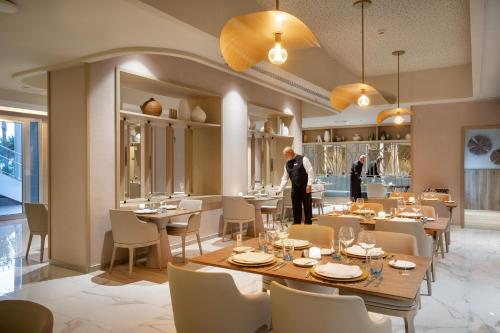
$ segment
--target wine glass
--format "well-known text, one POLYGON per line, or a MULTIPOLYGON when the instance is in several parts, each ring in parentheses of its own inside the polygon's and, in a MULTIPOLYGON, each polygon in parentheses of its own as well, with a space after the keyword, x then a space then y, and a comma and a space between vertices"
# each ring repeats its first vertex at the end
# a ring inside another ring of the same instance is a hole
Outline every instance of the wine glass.
POLYGON ((397 201, 397 206, 399 214, 400 214, 404 211, 405 207, 405 203, 403 198, 399 198, 397 201))
POLYGON ((368 259, 369 254, 369 250, 375 247, 376 242, 375 240, 375 236, 373 232, 364 231, 358 234, 358 245, 365 250, 365 254, 368 259))
POLYGON ((269 248, 271 253, 274 253, 274 247, 273 247, 275 242, 278 235, 278 233, 275 229, 271 229, 267 231, 268 235, 268 239, 270 244, 269 248))
POLYGON ((339 239, 342 245, 343 249, 345 249, 349 247, 353 242, 355 237, 354 233, 354 229, 352 227, 342 226, 339 231, 339 239))
POLYGON ((263 252, 267 252, 267 241, 268 241, 267 237, 267 233, 265 232, 259 232, 258 239, 259 246, 259 250, 263 252))
POLYGON ((412 209, 415 214, 415 218, 418 219, 421 208, 420 202, 418 200, 412 205, 412 209))
POLYGON ((360 210, 364 207, 364 199, 362 198, 357 198, 356 201, 356 205, 359 211, 360 210))

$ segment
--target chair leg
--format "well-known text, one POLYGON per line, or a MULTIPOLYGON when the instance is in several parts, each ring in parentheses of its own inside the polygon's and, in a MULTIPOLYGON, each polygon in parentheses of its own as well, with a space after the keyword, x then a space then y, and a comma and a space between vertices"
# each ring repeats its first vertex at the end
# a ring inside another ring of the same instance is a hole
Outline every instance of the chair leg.
POLYGON ((445 249, 444 242, 445 244, 444 238, 443 236, 444 232, 441 232, 439 238, 441 254, 442 259, 444 259, 445 255, 445 249))
POLYGON ((44 234, 41 235, 40 253, 40 262, 43 262, 44 251, 45 247, 45 241, 46 235, 44 234))
POLYGON ((426 276, 427 288, 428 296, 431 296, 432 294, 432 288, 431 273, 429 268, 426 272, 426 276))
POLYGON ((225 241, 225 236, 227 228, 227 223, 228 222, 224 221, 223 233, 222 237, 222 241, 225 241))
POLYGON ((128 277, 130 278, 132 274, 133 264, 134 248, 129 248, 129 268, 128 277))
POLYGON ((202 249, 200 236, 199 233, 196 233, 196 236, 199 248, 200 254, 201 255, 203 255, 202 249))
POLYGON ((26 253, 25 257, 27 261, 28 259, 29 251, 31 246, 33 235, 31 232, 30 234, 27 247, 26 253))
POLYGON ((186 236, 184 235, 181 236, 182 242, 182 258, 184 264, 185 262, 185 244, 186 236))
POLYGON ((113 267, 116 255, 116 252, 117 248, 114 244, 113 248, 111 260, 109 270, 109 274, 111 274, 113 267))
POLYGON ((242 228, 243 223, 240 222, 239 225, 239 231, 242 236, 243 234, 243 226, 242 228))
POLYGON ((445 239, 446 253, 449 253, 450 237, 450 230, 446 230, 445 233, 445 239))
POLYGON ((404 317, 405 331, 407 333, 415 333, 414 320, 415 315, 414 313, 410 313, 410 314, 404 317))
POLYGON ((436 280, 436 275, 435 268, 434 257, 431 262, 431 268, 432 278, 432 282, 435 282, 436 280))
POLYGON ((156 245, 156 246, 158 261, 158 265, 160 272, 162 268, 162 261, 161 252, 161 248, 160 241, 159 240, 157 244, 156 245))

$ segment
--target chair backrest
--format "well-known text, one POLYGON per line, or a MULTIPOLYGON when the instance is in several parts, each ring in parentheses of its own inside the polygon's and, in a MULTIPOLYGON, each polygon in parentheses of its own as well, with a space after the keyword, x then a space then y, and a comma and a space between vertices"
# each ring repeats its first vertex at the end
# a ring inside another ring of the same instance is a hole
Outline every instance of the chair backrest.
POLYGON ((368 199, 375 198, 386 198, 386 190, 383 183, 368 183, 367 186, 367 193, 368 199))
POLYGON ((422 193, 423 197, 422 199, 436 199, 442 201, 450 201, 451 199, 451 198, 450 194, 446 193, 434 192, 426 192, 422 193))
POLYGON ((229 220, 248 220, 255 219, 255 209, 254 205, 248 203, 243 197, 236 196, 230 197, 232 196, 225 196, 222 198, 223 214, 223 218, 229 220))
POLYGON ((436 214, 440 217, 444 217, 449 218, 450 216, 450 212, 448 208, 444 202, 439 200, 421 200, 421 205, 424 206, 429 206, 434 208, 435 214, 436 214))
POLYGON ((330 227, 323 226, 317 225, 311 225, 293 224, 288 229, 289 238, 307 240, 313 244, 317 245, 321 245, 330 247, 332 241, 334 237, 334 230, 330 227))
POLYGON ((312 198, 317 199, 323 199, 324 197, 324 191, 317 191, 319 192, 315 192, 311 194, 312 198))
POLYGON ((2 300, 0 303, 0 332, 15 332, 38 333, 53 333, 53 316, 50 310, 39 304, 30 301, 22 300, 2 300))
POLYGON ((352 227, 354 231, 355 239, 356 241, 357 236, 361 229, 360 224, 360 219, 356 217, 328 216, 330 215, 319 215, 318 218, 318 225, 330 227, 334 229, 334 239, 338 240, 340 228, 343 226, 348 227, 352 227))
POLYGON ((432 257, 433 247, 433 241, 431 237, 426 234, 423 224, 419 222, 404 222, 384 220, 380 220, 376 222, 375 229, 377 231, 382 231, 398 233, 413 235, 417 242, 418 251, 418 255, 423 256, 432 257))
POLYGON ((407 199, 411 197, 415 197, 415 193, 413 192, 391 192, 390 198, 403 198, 407 199))
POLYGON ((152 242, 159 239, 159 233, 156 225, 152 223, 147 223, 138 219, 133 211, 114 209, 110 209, 109 211, 114 242, 124 244, 135 244, 139 243, 152 242))
MULTIPOLYGON (((369 317, 363 300, 357 296, 342 296, 314 293, 298 290, 284 286, 273 281, 270 288, 271 292, 272 316, 273 332, 278 333, 301 333, 305 332, 324 333, 337 333, 386 332, 388 331, 377 330, 373 322, 369 317), (302 315, 297 311, 303 308, 302 315)), ((390 328, 390 323, 385 324, 390 328)))
MULTIPOLYGON (((201 200, 189 199, 184 199, 179 202, 178 209, 195 210, 201 210, 202 208, 203 201, 201 200)), ((183 222, 187 223, 192 217, 194 215, 198 216, 195 214, 184 215, 183 215, 176 217, 174 217, 169 220, 172 222, 183 222)))
MULTIPOLYGON (((382 204, 371 202, 365 202, 363 208, 361 209, 369 209, 374 211, 377 213, 381 211, 384 211, 384 207, 382 204)), ((356 204, 352 204, 351 207, 351 211, 355 211, 358 210, 358 206, 356 204)))
MULTIPOLYGON (((425 217, 432 217, 434 218, 436 214, 435 213, 434 207, 430 206, 422 205, 420 207, 420 213, 425 217)), ((413 212, 412 207, 411 205, 407 206, 402 210, 405 212, 413 212)))
POLYGON ((391 198, 369 198, 367 203, 378 203, 383 205, 384 210, 386 213, 390 213, 392 207, 393 208, 397 208, 397 199, 391 198))
POLYGON ((374 233, 375 238, 377 247, 382 247, 384 251, 389 252, 400 254, 412 255, 417 256, 419 252, 418 253, 418 248, 416 238, 412 235, 400 233, 381 231, 362 231, 365 232, 370 232, 374 233))
POLYGON ((48 233, 48 211, 45 205, 40 203, 24 203, 25 211, 28 224, 29 228, 31 232, 35 232, 48 233))
POLYGON ((267 305, 268 309, 256 309, 253 303, 249 302, 247 297, 239 292, 230 274, 218 272, 214 273, 194 271, 175 266, 169 263, 168 268, 168 274, 173 312, 176 329, 178 333, 203 332, 215 333, 220 332, 254 332, 265 323, 270 323, 270 304, 267 305), (253 315, 257 310, 266 313, 265 317, 257 318, 253 315))

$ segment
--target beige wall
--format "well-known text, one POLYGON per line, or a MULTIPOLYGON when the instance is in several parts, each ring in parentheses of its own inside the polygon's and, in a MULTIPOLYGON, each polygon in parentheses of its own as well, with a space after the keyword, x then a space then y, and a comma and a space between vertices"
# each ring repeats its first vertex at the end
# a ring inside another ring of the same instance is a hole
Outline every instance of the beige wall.
POLYGON ((463 142, 462 131, 465 126, 488 126, 500 124, 500 100, 488 100, 486 101, 469 102, 413 106, 414 114, 412 121, 412 133, 413 184, 414 190, 419 191, 428 187, 441 187, 450 189, 452 198, 458 202, 458 207, 454 210, 453 217, 455 224, 462 224, 463 198, 461 191, 463 180, 463 142))

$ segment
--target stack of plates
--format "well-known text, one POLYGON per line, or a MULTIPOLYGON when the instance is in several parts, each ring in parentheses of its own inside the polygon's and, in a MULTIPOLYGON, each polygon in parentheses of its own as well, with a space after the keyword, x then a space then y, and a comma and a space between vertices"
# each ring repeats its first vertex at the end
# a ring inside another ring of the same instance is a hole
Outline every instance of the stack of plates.
MULTIPOLYGON (((288 241, 292 240, 294 244, 294 249, 297 250, 304 249, 310 246, 310 245, 309 241, 305 240, 293 239, 288 239, 288 241)), ((273 245, 276 247, 281 248, 283 243, 282 244, 282 240, 278 240, 273 243, 273 245)))
POLYGON ((147 209, 142 209, 134 210, 134 213, 139 214, 153 214, 157 213, 157 210, 155 209, 149 209, 145 208, 147 209))
MULTIPOLYGON (((360 258, 366 258, 366 252, 361 246, 357 245, 354 245, 344 250, 344 253, 350 256, 360 258)), ((380 248, 373 248, 368 251, 368 252, 371 257, 378 257, 385 256, 385 252, 380 248)))
POLYGON ((328 263, 324 265, 317 265, 311 269, 311 273, 316 277, 330 281, 345 282, 351 282, 364 280, 368 277, 368 273, 362 270, 359 266, 355 266, 333 263, 328 263))
POLYGON ((277 260, 274 255, 260 252, 245 252, 243 253, 239 253, 232 256, 228 259, 229 262, 236 265, 245 266, 252 266, 250 267, 263 266, 268 265, 273 263, 277 260))
POLYGON ((251 252, 255 250, 253 247, 245 246, 241 246, 233 248, 233 252, 238 253, 251 252))

